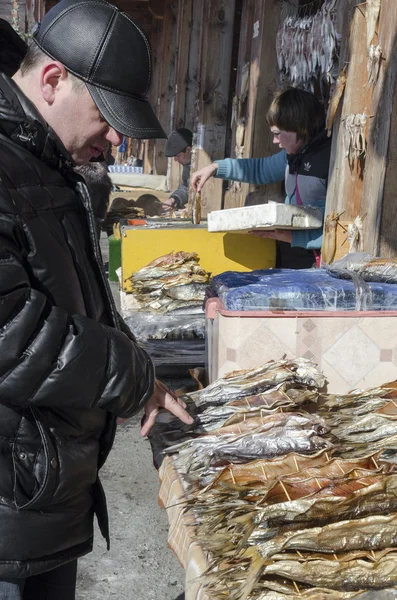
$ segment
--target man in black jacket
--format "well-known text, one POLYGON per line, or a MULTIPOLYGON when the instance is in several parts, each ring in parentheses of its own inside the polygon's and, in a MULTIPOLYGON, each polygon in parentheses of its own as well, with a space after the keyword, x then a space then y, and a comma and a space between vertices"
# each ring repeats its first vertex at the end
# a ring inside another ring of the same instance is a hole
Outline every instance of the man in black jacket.
POLYGON ((185 207, 188 202, 188 195, 190 175, 192 142, 193 134, 188 128, 178 128, 170 133, 166 143, 164 152, 166 157, 173 157, 175 162, 182 166, 182 173, 181 182, 179 186, 164 203, 174 209, 181 209, 185 207))
POLYGON ((102 534, 109 541, 106 504, 98 473, 112 446, 117 418, 126 419, 145 407, 142 435, 148 434, 160 406, 168 409, 187 423, 192 421, 182 405, 155 379, 152 363, 117 314, 102 266, 93 210, 84 180, 73 169, 100 155, 109 142, 118 146, 123 135, 146 138, 165 136, 145 97, 150 83, 150 48, 143 34, 127 16, 102 0, 62 0, 48 13, 34 33, 33 44, 13 79, 0 75, 0 599, 74 600, 77 558, 91 551, 93 538, 93 516, 96 512, 102 534))

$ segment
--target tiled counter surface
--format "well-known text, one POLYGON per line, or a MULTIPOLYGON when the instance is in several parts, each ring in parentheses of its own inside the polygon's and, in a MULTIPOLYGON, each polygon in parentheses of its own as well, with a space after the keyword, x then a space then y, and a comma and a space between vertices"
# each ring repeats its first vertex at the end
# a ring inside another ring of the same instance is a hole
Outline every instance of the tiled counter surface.
POLYGON ((252 312, 226 311, 218 298, 211 298, 207 303, 207 368, 210 382, 233 370, 253 368, 271 360, 278 360, 284 356, 288 358, 303 357, 315 361, 328 380, 327 391, 331 393, 346 393, 352 389, 373 387, 397 379, 397 312, 252 312))

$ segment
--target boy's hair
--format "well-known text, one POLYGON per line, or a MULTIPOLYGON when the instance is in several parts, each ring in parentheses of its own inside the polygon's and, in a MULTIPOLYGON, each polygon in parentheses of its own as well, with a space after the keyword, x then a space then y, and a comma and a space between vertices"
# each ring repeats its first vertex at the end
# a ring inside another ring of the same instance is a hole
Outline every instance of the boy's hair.
MULTIPOLYGON (((24 76, 37 67, 48 57, 32 40, 25 55, 20 66, 20 70, 23 77, 24 76)), ((71 79, 74 90, 83 89, 85 85, 84 81, 80 79, 68 71, 68 74, 71 79)))
POLYGON ((277 93, 268 111, 266 118, 270 127, 274 126, 284 131, 296 132, 298 139, 307 143, 315 137, 324 125, 325 119, 325 112, 322 105, 314 94, 297 88, 289 88, 277 93))

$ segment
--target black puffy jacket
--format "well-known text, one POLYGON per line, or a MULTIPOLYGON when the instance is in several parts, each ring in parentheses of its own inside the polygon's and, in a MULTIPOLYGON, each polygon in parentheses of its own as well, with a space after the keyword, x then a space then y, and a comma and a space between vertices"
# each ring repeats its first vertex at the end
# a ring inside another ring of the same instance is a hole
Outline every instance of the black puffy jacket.
POLYGON ((52 568, 89 552, 92 546, 94 510, 97 514, 103 535, 108 538, 106 505, 97 472, 105 460, 113 441, 116 416, 130 417, 143 406, 152 393, 154 376, 152 364, 145 352, 127 334, 120 331, 120 322, 102 269, 94 218, 87 190, 81 178, 73 172, 71 163, 61 143, 13 81, 0 74, 0 577, 24 577, 52 568))

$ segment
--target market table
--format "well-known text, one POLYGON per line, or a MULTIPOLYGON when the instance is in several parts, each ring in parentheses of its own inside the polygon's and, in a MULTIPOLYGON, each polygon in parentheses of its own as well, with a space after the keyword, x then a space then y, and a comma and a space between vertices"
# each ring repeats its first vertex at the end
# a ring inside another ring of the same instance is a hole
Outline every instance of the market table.
POLYGON ((182 483, 172 463, 172 458, 166 457, 159 470, 159 476, 161 483, 159 494, 159 504, 166 509, 169 523, 168 545, 180 562, 186 573, 185 600, 210 600, 197 578, 206 571, 207 567, 206 557, 199 544, 192 539, 193 528, 193 519, 191 515, 183 512, 184 504, 184 492, 182 483))

